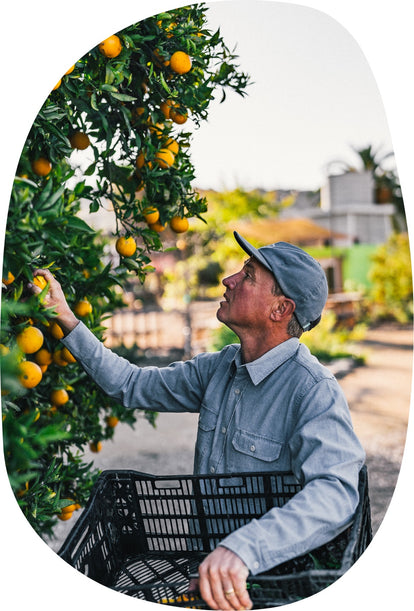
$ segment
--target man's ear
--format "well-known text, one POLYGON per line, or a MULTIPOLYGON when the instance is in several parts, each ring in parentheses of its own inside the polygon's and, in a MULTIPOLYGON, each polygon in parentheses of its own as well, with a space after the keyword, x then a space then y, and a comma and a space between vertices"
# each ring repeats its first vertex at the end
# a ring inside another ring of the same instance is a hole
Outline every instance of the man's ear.
POLYGON ((270 317, 274 322, 280 322, 288 318, 290 319, 291 315, 294 313, 295 307, 295 302, 288 298, 283 296, 282 298, 276 301, 272 309, 270 317))

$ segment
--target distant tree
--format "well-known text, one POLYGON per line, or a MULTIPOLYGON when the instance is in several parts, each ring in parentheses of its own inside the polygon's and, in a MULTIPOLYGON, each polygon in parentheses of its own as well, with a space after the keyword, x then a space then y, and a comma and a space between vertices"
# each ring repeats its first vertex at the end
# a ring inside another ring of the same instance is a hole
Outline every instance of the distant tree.
POLYGON ((368 296, 367 302, 369 314, 374 320, 383 319, 391 319, 405 324, 413 318, 413 295, 412 272, 408 234, 393 234, 385 244, 379 247, 373 256, 373 264, 369 276, 373 285, 368 296))
POLYGON ((225 275, 238 266, 244 255, 233 238, 232 234, 236 221, 251 221, 259 219, 277 217, 282 209, 292 204, 295 198, 291 195, 278 200, 273 192, 263 192, 259 190, 247 191, 240 187, 233 190, 220 192, 208 191, 203 193, 208 203, 208 208, 202 220, 195 220, 186 234, 180 241, 183 254, 182 260, 178 262, 175 268, 166 272, 164 278, 165 298, 169 298, 182 300, 184 292, 192 299, 218 296, 222 291, 219 285, 220 276, 225 275))

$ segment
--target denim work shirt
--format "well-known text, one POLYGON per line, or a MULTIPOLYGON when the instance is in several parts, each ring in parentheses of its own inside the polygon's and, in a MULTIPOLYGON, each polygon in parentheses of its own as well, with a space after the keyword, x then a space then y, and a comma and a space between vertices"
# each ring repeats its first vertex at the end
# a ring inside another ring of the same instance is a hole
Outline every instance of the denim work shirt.
POLYGON ((127 407, 166 412, 187 412, 200 413, 194 465, 194 474, 273 471, 292 471, 304 488, 281 508, 274 508, 228 535, 220 544, 236 553, 245 563, 252 574, 260 573, 326 543, 346 528, 352 519, 358 503, 358 476, 365 459, 365 454, 353 430, 348 405, 337 380, 309 351, 297 338, 292 338, 275 347, 253 362, 242 364, 239 345, 230 345, 215 353, 203 353, 187 361, 174 363, 164 368, 136 366, 109 350, 80 322, 62 341, 103 391, 127 407))

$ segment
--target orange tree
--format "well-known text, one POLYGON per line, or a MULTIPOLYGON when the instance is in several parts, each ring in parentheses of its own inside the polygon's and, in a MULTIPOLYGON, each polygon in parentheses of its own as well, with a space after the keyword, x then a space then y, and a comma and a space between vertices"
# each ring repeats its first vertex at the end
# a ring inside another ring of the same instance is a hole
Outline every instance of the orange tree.
POLYGON ((244 96, 249 78, 237 65, 237 57, 229 51, 218 31, 214 33, 207 28, 206 7, 201 4, 162 13, 131 26, 103 41, 68 69, 58 82, 38 113, 23 148, 12 192, 6 230, 4 255, 1 344, 4 453, 10 481, 22 511, 40 535, 50 535, 58 517, 65 520, 86 500, 98 471, 84 459, 84 447, 98 452, 103 440, 113 437, 118 420, 134 424, 137 417, 107 400, 60 342, 61 333, 53 311, 45 306, 44 295, 48 288, 38 279, 34 279, 44 291, 38 296, 31 295, 26 289, 36 267, 48 267, 61 283, 71 306, 98 337, 104 338, 104 319, 123 304, 119 289, 131 272, 143 282, 150 267, 152 251, 163 249, 161 232, 167 223, 180 232, 187 227, 187 217, 200 217, 206 211, 206 202, 192 187, 194 172, 189 149, 191 136, 184 125, 191 119, 197 127, 207 118, 209 105, 218 89, 224 100, 227 87, 244 96), (117 228, 111 239, 99 234, 79 214, 82 201, 92 214, 111 203, 117 228), (82 172, 76 158, 78 154, 89 160, 82 172))

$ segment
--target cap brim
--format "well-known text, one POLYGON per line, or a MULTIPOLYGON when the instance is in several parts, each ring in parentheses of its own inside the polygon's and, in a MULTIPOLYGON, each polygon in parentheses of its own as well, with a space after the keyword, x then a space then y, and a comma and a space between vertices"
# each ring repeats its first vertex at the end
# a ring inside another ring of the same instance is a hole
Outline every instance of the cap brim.
POLYGON ((236 240, 241 247, 246 253, 255 258, 270 271, 273 273, 273 271, 271 267, 261 253, 246 240, 235 230, 233 233, 236 240))

